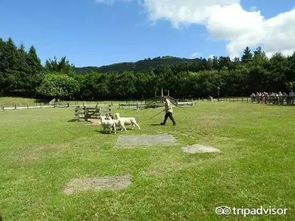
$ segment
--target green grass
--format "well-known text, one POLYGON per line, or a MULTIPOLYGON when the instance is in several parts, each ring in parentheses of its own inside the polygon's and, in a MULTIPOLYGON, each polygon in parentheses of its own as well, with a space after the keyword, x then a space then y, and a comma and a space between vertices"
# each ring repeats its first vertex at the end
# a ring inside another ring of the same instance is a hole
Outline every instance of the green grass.
MULTIPOLYGON (((40 103, 44 104, 48 104, 50 100, 38 99, 33 98, 13 97, 0 97, 0 105, 8 106, 12 106, 16 105, 19 106, 24 106, 28 105, 30 106, 39 105, 40 103)), ((109 104, 116 105, 118 106, 120 103, 124 103, 128 102, 131 103, 135 103, 139 102, 140 103, 145 101, 136 101, 138 100, 131 101, 133 100, 123 101, 77 101, 69 100, 71 101, 66 100, 62 100, 59 102, 63 103, 67 103, 79 105, 84 105, 82 104, 89 105, 94 105, 98 104, 109 105, 109 104)))
POLYGON ((36 105, 38 103, 43 103, 44 101, 45 100, 41 100, 33 98, 29 98, 15 97, 0 97, 0 105, 11 106, 15 105, 15 104, 19 106, 24 105, 36 105))
POLYGON ((128 130, 127 135, 169 133, 177 138, 179 145, 171 147, 161 147, 130 149, 115 149, 114 145, 121 132, 116 135, 103 134, 99 126, 89 126, 84 122, 71 122, 74 112, 72 108, 64 109, 17 110, 0 112, 0 213, 5 220, 210 220, 295 220, 295 148, 295 108, 242 103, 200 102, 195 107, 175 108, 176 127, 171 126, 171 122, 166 126, 153 125, 161 122, 162 116, 150 119, 158 110, 120 111, 121 115, 136 116, 143 130, 128 130), (96 192, 84 192, 68 196, 63 194, 64 187, 72 178, 114 175, 123 175, 132 174, 133 184, 125 190, 96 192), (223 217, 215 215, 215 207, 222 205, 255 208, 260 206, 289 208, 287 216, 249 216, 245 218, 238 216, 223 217), (222 150, 221 154, 188 155, 181 151, 181 147, 192 144, 201 144, 212 145, 222 150))

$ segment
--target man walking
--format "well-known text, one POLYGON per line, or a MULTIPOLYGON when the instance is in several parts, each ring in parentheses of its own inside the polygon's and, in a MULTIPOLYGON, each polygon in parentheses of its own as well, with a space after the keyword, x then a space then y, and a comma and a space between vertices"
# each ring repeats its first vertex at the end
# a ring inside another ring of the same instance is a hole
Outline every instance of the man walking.
POLYGON ((164 108, 165 112, 164 120, 161 124, 161 125, 165 125, 166 122, 168 118, 169 117, 173 123, 174 127, 176 124, 176 123, 173 117, 173 109, 172 105, 173 106, 169 99, 167 98, 169 97, 164 97, 165 101, 164 99, 165 105, 165 110, 164 108))

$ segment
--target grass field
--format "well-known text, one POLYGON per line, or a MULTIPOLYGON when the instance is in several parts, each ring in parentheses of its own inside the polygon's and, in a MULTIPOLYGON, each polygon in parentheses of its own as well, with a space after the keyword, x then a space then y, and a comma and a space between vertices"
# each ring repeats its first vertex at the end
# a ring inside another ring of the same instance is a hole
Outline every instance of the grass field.
POLYGON ((120 132, 116 135, 103 134, 99 126, 91 126, 84 122, 72 122, 74 109, 55 109, 21 110, 0 112, 0 214, 4 220, 181 220, 295 220, 295 116, 295 108, 242 103, 200 102, 195 107, 175 108, 176 127, 171 126, 171 122, 166 126, 159 126, 162 116, 150 119, 159 109, 131 111, 120 111, 121 115, 136 116, 143 130, 129 130, 125 135, 169 133, 177 138, 179 146, 126 149, 113 148, 118 137, 124 133, 120 132), (126 189, 118 191, 83 192, 72 195, 63 195, 63 190, 68 182, 74 178, 92 177, 131 174, 133 184, 126 189), (215 207, 223 205, 233 207, 256 208, 261 206, 265 207, 288 208, 287 216, 233 216, 223 217, 215 214, 215 207), (223 153, 214 153, 189 155, 181 151, 181 147, 192 144, 204 144, 219 148, 223 153))
POLYGON ((37 103, 41 103, 44 101, 32 98, 13 97, 0 97, 0 105, 10 106, 15 105, 21 106, 22 105, 35 105, 37 103))
MULTIPOLYGON (((44 105, 44 104, 48 104, 50 101, 51 100, 46 100, 30 98, 16 97, 0 97, 0 107, 1 105, 8 106, 15 106, 13 105, 21 106, 25 106, 30 105, 28 106, 40 105, 40 103, 44 105)), ((69 100, 71 101, 66 100, 62 100, 59 102, 64 103, 75 104, 80 105, 84 105, 82 104, 88 105, 103 104, 112 104, 117 105, 120 103, 124 103, 127 101, 77 101, 69 100)), ((136 101, 138 100, 131 101, 131 100, 127 102, 130 102, 135 103, 139 102, 139 103, 144 101, 136 101)))

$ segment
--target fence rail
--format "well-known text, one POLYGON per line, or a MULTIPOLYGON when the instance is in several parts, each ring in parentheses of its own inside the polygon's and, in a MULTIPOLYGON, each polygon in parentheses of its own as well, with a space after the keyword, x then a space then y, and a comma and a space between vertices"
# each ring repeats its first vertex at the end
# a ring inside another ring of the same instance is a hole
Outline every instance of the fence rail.
MULTIPOLYGON (((137 101, 139 102, 126 101, 125 103, 109 102, 83 102, 73 101, 71 102, 57 102, 53 104, 40 103, 36 103, 36 105, 21 104, 9 105, 0 105, 0 111, 11 110, 37 109, 46 108, 65 108, 81 106, 93 107, 100 106, 118 106, 118 108, 126 109, 137 109, 153 107, 159 107, 164 105, 156 102, 146 101, 137 101)), ((191 99, 187 100, 177 100, 178 106, 194 106, 196 102, 201 101, 206 101, 231 102, 235 102, 258 103, 262 104, 285 105, 295 105, 295 96, 281 96, 277 97, 273 96, 267 97, 226 97, 211 99, 200 98, 195 100, 191 99)))
MULTIPOLYGON (((58 102, 60 103, 48 104, 42 103, 38 103, 35 105, 31 105, 25 104, 27 105, 22 104, 8 105, 0 105, 0 111, 11 110, 16 110, 33 109, 50 108, 65 108, 81 106, 86 106, 84 105, 90 106, 88 107, 94 106, 94 107, 98 105, 97 103, 84 103, 84 102, 80 104, 72 102, 73 103, 62 103, 58 102)), ((104 105, 107 106, 109 105, 104 105)))
POLYGON ((216 97, 217 101, 223 102, 221 101, 234 102, 246 102, 248 103, 252 100, 248 97, 224 97, 222 98, 217 98, 216 97))
POLYGON ((12 106, 10 105, 4 106, 6 105, 1 105, 0 108, 1 111, 10 110, 16 110, 33 109, 48 108, 52 108, 56 107, 54 105, 42 104, 32 106, 26 105, 16 105, 16 104, 12 106))
POLYGON ((295 96, 270 96, 266 97, 235 97, 221 98, 217 98, 217 101, 222 102, 237 102, 258 103, 263 104, 282 105, 295 105, 295 96))

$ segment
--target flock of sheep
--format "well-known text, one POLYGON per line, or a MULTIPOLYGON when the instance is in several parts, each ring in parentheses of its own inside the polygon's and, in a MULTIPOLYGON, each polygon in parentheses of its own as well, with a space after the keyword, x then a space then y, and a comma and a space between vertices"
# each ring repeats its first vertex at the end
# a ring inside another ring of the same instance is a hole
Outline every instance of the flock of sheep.
POLYGON ((122 130, 120 131, 127 131, 125 125, 131 125, 134 127, 136 126, 139 130, 140 128, 140 127, 134 117, 120 117, 119 113, 115 113, 114 115, 114 119, 110 116, 100 116, 99 119, 101 120, 101 124, 105 132, 109 132, 110 133, 114 132, 116 135, 116 127, 118 127, 122 130))

